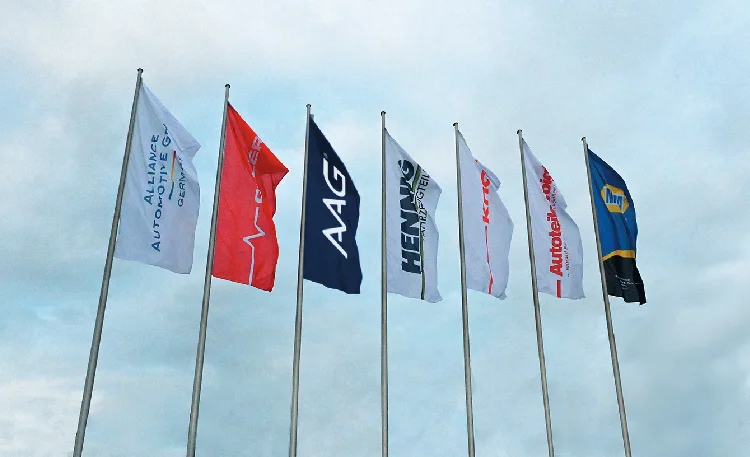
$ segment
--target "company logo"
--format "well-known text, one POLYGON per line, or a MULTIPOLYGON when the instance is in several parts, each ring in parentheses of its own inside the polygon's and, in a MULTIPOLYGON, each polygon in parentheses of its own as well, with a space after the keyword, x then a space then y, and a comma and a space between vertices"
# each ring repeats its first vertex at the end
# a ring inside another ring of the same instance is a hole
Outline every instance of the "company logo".
POLYGON ((177 154, 177 151, 171 148, 172 139, 166 125, 162 124, 163 130, 159 128, 158 133, 152 134, 149 144, 147 168, 147 177, 143 200, 153 209, 148 210, 153 213, 151 248, 157 252, 161 252, 162 243, 161 232, 166 228, 162 226, 167 213, 171 211, 180 211, 174 207, 174 203, 168 204, 169 201, 173 201, 175 178, 175 165, 179 165, 178 196, 176 200, 176 206, 181 207, 185 204, 186 194, 187 177, 184 172, 181 161, 177 154), (171 170, 168 169, 171 155, 171 170))
POLYGON ((423 238, 427 214, 422 202, 425 190, 429 184, 430 180, 429 176, 423 172, 422 168, 406 160, 397 161, 401 168, 400 187, 401 244, 402 250, 402 271, 419 274, 423 273, 423 238))
MULTIPOLYGON (((553 180, 546 167, 542 167, 543 176, 540 180, 545 198, 550 202, 549 209, 546 215, 546 219, 549 223, 550 230, 548 234, 550 241, 550 247, 549 251, 551 255, 550 259, 549 272, 561 278, 563 277, 563 269, 568 275, 569 265, 569 255, 567 246, 565 243, 561 225, 556 210, 557 198, 556 200, 557 188, 553 180)), ((561 297, 562 293, 562 280, 557 278, 557 297, 561 297)))
MULTIPOLYGON (((254 228, 258 231, 254 234, 243 237, 243 241, 251 247, 251 261, 249 277, 250 283, 251 285, 254 276, 255 254, 255 247, 252 242, 253 239, 259 238, 265 236, 265 231, 259 226, 260 206, 263 202, 261 189, 257 185, 257 180, 254 195, 254 200, 256 204, 254 216, 254 228)), ((260 137, 256 135, 249 152, 247 154, 249 162, 251 166, 251 174, 254 179, 256 176, 257 163, 263 143, 260 137)))
POLYGON ((614 213, 622 213, 626 212, 630 205, 628 200, 623 190, 605 183, 605 185, 601 191, 601 195, 608 210, 614 213))
POLYGON ((488 196, 490 189, 489 187, 491 183, 490 179, 488 175, 485 170, 481 170, 481 179, 483 195, 483 216, 482 218, 485 224, 490 224, 489 211, 490 211, 489 207, 488 196))
POLYGON ((348 230, 341 216, 346 202, 344 198, 346 195, 346 177, 335 165, 329 165, 327 158, 327 154, 323 153, 323 177, 329 189, 337 198, 323 198, 322 201, 340 225, 322 230, 323 234, 340 253, 346 258, 348 258, 347 253, 340 244, 343 240, 343 234, 348 230), (331 173, 334 183, 331 182, 331 173))
POLYGON ((488 199, 491 181, 486 171, 482 169, 480 178, 481 180, 483 195, 483 214, 482 219, 484 223, 485 235, 486 259, 489 268, 490 278, 489 277, 488 293, 492 294, 494 279, 491 268, 489 242, 490 207, 488 199))

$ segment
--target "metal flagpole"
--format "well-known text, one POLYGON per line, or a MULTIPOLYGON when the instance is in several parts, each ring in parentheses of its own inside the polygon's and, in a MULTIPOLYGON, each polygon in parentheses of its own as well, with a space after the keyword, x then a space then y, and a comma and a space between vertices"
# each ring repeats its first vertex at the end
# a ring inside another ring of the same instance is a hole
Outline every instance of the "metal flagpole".
POLYGON ((631 457, 631 451, 622 386, 614 332, 612 323, 611 310, 606 283, 605 274, 602 258, 602 253, 597 215, 595 206, 588 152, 588 145, 585 137, 582 138, 591 202, 591 206, 596 237, 598 259, 604 304, 606 321, 612 365, 616 391, 625 456, 631 457))
POLYGON ((385 121, 385 111, 381 111, 381 144, 382 148, 381 153, 381 414, 382 418, 381 429, 381 451, 382 457, 388 457, 388 355, 387 344, 388 340, 387 335, 387 263, 386 250, 387 246, 386 235, 386 151, 385 140, 386 136, 385 121))
POLYGON ((137 73, 137 78, 130 119, 117 194, 104 270, 103 277, 88 364, 74 446, 73 457, 80 457, 82 453, 86 428, 88 419, 100 344, 107 299, 117 235, 117 231, 121 213, 122 203, 127 171, 129 162, 138 101, 142 82, 142 76, 143 68, 138 68, 137 73))
POLYGON ((533 240, 529 204, 525 157, 523 145, 522 129, 517 131, 519 142, 519 147, 521 155, 522 175, 523 181, 528 243, 529 253, 531 268, 531 275, 533 294, 538 355, 539 359, 543 400, 545 419, 546 433, 549 457, 554 457, 554 451, 551 424, 549 398, 547 384, 546 367, 543 344, 541 316, 537 284, 535 256, 533 246, 533 240))
POLYGON ((468 453, 469 457, 475 457, 475 443, 473 419, 470 350, 468 312, 466 277, 465 252, 465 245, 463 227, 463 217, 462 194, 461 172, 459 146, 459 137, 458 122, 453 124, 454 128, 456 148, 457 182, 458 204, 458 229, 459 239, 462 304, 462 318, 465 386, 466 408, 467 419, 468 453))
POLYGON ((220 189, 223 166, 227 124, 228 101, 230 85, 226 83, 223 117, 215 185, 212 217, 211 222, 209 244, 207 256, 201 314, 192 397, 187 446, 187 457, 194 457, 196 450, 196 442, 198 418, 205 350, 212 270, 214 258, 220 189))
POLYGON ((303 288, 304 243, 305 239, 306 203, 308 164, 309 122, 311 115, 311 105, 307 103, 306 131, 305 135, 304 152, 303 184, 302 197, 300 231, 299 251, 298 256, 298 270, 297 297, 295 323, 294 349, 293 360, 293 382, 290 427, 289 456, 296 457, 297 451, 298 404, 299 390, 299 373, 301 344, 302 322, 303 288))

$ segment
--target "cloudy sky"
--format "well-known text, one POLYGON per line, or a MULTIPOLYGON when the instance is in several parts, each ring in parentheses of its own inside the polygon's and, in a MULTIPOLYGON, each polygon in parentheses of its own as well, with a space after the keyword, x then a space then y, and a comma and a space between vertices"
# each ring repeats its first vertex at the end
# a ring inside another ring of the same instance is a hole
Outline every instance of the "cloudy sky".
POLYGON ((750 171, 748 139, 750 3, 741 1, 534 2, 471 0, 451 4, 410 0, 289 2, 216 0, 192 6, 176 1, 5 1, 0 2, 0 194, 0 456, 69 456, 72 449, 137 68, 144 67, 144 81, 204 147, 195 156, 202 192, 192 275, 180 275, 132 262, 115 260, 84 455, 108 457, 184 455, 225 82, 232 83, 231 102, 291 171, 279 187, 277 222, 281 252, 276 288, 271 294, 216 279, 213 285, 197 451, 202 456, 285 456, 287 452, 305 103, 311 103, 318 123, 348 166, 362 197, 359 240, 364 276, 362 295, 348 296, 311 283, 305 285, 299 428, 299 456, 380 456, 379 195, 380 110, 387 110, 389 131, 439 182, 443 191, 438 211, 441 304, 430 304, 390 295, 390 448, 392 456, 457 456, 466 453, 453 127, 456 120, 475 155, 502 179, 501 194, 516 225, 511 251, 511 277, 505 301, 469 291, 477 456, 546 455, 516 131, 521 127, 529 144, 559 183, 583 237, 586 300, 574 301, 541 297, 554 441, 558 457, 623 456, 580 137, 625 177, 639 213, 639 263, 649 302, 643 307, 613 299, 613 314, 634 456, 645 457, 745 457, 750 454, 750 298, 750 243, 746 177, 750 171))

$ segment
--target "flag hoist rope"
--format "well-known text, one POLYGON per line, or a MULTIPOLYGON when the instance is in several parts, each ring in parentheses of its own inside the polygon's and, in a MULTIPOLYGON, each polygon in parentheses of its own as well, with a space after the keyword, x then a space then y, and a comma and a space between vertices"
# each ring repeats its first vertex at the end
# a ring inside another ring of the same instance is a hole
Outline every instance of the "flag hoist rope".
POLYGON ((475 457, 475 443, 473 417, 471 375, 470 349, 469 332, 468 311, 466 277, 465 252, 463 225, 463 214, 461 172, 459 145, 459 137, 458 122, 453 124, 454 128, 456 147, 457 182, 458 204, 458 227, 460 258, 462 313, 463 346, 464 360, 465 382, 466 411, 467 421, 468 451, 469 457, 475 457))
POLYGON ((526 173, 526 165, 523 144, 522 130, 517 130, 521 158, 522 174, 524 193, 529 254, 531 267, 531 274, 535 320, 538 354, 539 361, 545 420, 547 442, 549 457, 554 457, 554 451, 552 435, 548 389, 547 385, 546 366, 543 345, 541 316, 537 284, 535 255, 534 253, 530 209, 529 210, 528 187, 526 173))
POLYGON ((293 376, 292 397, 290 419, 289 457, 296 457, 297 453, 298 404, 299 390, 299 375, 302 327, 303 295, 304 251, 306 211, 306 202, 308 167, 309 125, 311 114, 311 104, 306 104, 307 111, 304 150, 303 181, 300 227, 300 236, 298 256, 297 295, 295 322, 294 349, 293 358, 293 376))
POLYGON ((387 338, 387 289, 386 224, 386 148, 385 141, 386 137, 385 120, 386 111, 381 111, 381 144, 382 148, 381 153, 381 422, 381 451, 382 457, 388 457, 388 361, 387 338))
POLYGON ((224 108, 216 177, 209 243, 204 281, 204 285, 196 360, 187 445, 187 457, 194 457, 196 450, 196 442, 198 418, 205 350, 212 272, 216 237, 216 229, 222 172, 223 168, 227 124, 228 106, 228 101, 230 85, 226 83, 225 90, 224 108))
POLYGON ((592 184, 591 170, 590 168, 587 142, 584 136, 582 140, 589 186, 591 206, 597 245, 598 260, 604 304, 606 321, 615 386, 625 455, 627 457, 631 457, 631 452, 628 428, 621 382, 620 372, 611 314, 611 310, 606 283, 605 273, 602 258, 602 252, 599 231, 599 229, 592 184))
POLYGON ((102 331, 112 267, 118 227, 120 217, 127 170, 130 157, 137 107, 142 81, 142 75, 143 69, 139 68, 137 72, 137 78, 130 119, 117 194, 103 276, 88 364, 74 446, 73 457, 80 457, 82 453, 86 428, 89 414, 102 331))

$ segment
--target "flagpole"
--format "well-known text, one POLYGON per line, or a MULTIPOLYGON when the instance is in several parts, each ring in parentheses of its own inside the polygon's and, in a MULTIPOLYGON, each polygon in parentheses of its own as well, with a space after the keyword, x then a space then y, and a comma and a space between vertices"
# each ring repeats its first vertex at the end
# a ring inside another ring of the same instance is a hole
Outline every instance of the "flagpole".
POLYGON ((290 427, 289 456, 296 457, 297 453, 298 404, 299 390, 299 375, 302 325, 303 286, 304 282, 303 276, 306 209, 307 180, 308 170, 309 124, 311 113, 311 105, 307 103, 306 132, 305 131, 304 155, 303 184, 301 211, 300 236, 298 257, 297 296, 295 323, 294 348, 293 361, 293 382, 290 427))
POLYGON ((388 341, 387 334, 387 291, 386 222, 386 150, 385 141, 386 137, 385 118, 386 111, 381 111, 381 203, 381 415, 382 419, 381 426, 381 451, 382 457, 388 457, 388 350, 387 345, 388 341))
POLYGON ((468 453, 469 457, 475 457, 475 443, 473 419, 470 350, 467 294, 466 279, 465 252, 465 245, 463 227, 463 217, 462 194, 461 171, 459 145, 459 134, 457 121, 454 125, 456 153, 457 179, 458 207, 458 227, 460 259, 462 311, 463 347, 464 356, 465 388, 468 443, 468 453))
POLYGON ((187 457, 194 457, 196 450, 196 441, 200 399, 204 361, 211 282, 215 248, 221 178, 223 167, 227 123, 228 101, 230 85, 226 84, 223 116, 217 167, 209 243, 204 281, 201 315, 193 387, 187 445, 187 457))
POLYGON ((604 267, 602 259, 602 251, 600 239, 598 222, 593 191, 591 172, 589 161, 588 148, 586 137, 582 138, 589 187, 591 206, 595 232, 599 267, 607 328, 613 372, 614 377, 624 450, 626 457, 631 457, 631 451, 627 421, 618 360, 615 338, 612 321, 611 310, 607 288, 604 267))
POLYGON ((554 451, 552 435, 549 399, 547 384, 546 367, 543 344, 541 316, 538 293, 535 256, 534 252, 530 210, 529 206, 528 189, 526 171, 525 155, 523 147, 523 142, 522 129, 517 131, 519 142, 519 146, 521 157, 522 173, 526 214, 526 219, 528 243, 529 255, 531 267, 531 275, 535 318, 536 334, 543 400, 548 451, 549 457, 554 457, 554 451))
POLYGON ((73 457, 81 457, 93 390, 94 381, 102 332, 107 299, 117 235, 117 231, 121 213, 122 203, 128 165, 131 151, 133 134, 136 117, 137 105, 142 84, 142 68, 138 68, 136 84, 130 119, 117 194, 104 270, 93 335, 78 422, 74 446, 73 457))

